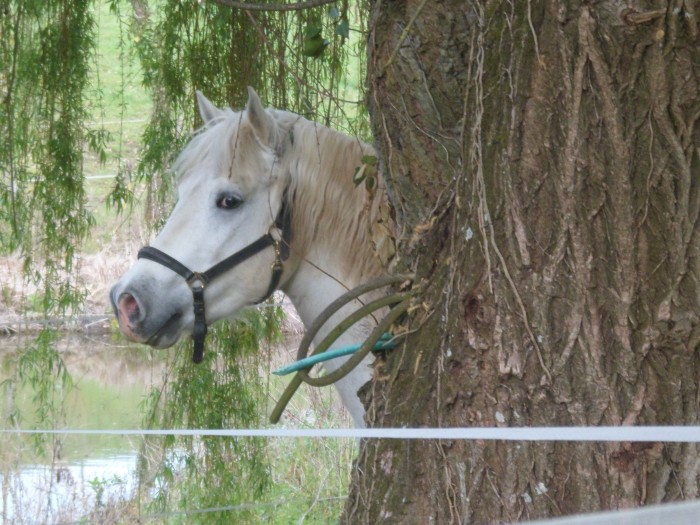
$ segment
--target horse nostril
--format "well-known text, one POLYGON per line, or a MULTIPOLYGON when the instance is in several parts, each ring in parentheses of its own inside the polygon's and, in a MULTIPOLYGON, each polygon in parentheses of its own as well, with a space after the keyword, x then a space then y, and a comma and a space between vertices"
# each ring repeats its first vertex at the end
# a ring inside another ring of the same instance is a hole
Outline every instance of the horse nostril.
POLYGON ((118 307, 119 317, 126 321, 132 323, 139 320, 141 312, 138 301, 134 297, 134 296, 128 293, 123 293, 119 296, 118 307))

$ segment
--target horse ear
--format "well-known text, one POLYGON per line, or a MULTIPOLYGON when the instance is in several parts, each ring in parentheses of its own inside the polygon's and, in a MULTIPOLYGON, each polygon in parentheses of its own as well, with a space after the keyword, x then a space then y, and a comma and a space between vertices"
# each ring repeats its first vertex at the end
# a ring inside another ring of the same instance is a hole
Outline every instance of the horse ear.
POLYGON ((222 111, 218 108, 209 100, 203 95, 201 91, 197 90, 196 94, 200 115, 205 125, 209 124, 214 120, 222 115, 222 111))
POLYGON ((275 148, 275 143, 276 129, 275 122, 271 115, 263 108, 261 101, 258 95, 252 87, 248 87, 249 98, 246 107, 249 121, 256 135, 261 142, 267 146, 275 148))

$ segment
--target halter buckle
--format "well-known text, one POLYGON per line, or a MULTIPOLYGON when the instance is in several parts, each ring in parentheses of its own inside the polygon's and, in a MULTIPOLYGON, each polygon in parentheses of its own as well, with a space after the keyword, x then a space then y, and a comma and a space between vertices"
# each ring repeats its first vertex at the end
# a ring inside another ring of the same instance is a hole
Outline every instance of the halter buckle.
POLYGON ((271 264, 271 269, 275 272, 281 272, 283 269, 283 265, 281 253, 280 241, 273 238, 273 247, 275 254, 275 259, 272 265, 271 264))

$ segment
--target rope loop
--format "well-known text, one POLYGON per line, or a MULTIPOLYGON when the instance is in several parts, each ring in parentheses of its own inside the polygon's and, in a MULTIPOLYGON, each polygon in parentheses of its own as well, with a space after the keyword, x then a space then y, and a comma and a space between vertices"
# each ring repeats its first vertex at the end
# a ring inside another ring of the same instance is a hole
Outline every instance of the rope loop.
MULTIPOLYGON (((411 297, 416 293, 417 289, 403 292, 399 292, 374 300, 349 315, 334 327, 329 333, 316 347, 311 355, 316 355, 326 351, 336 340, 352 326, 363 318, 384 307, 395 305, 385 317, 380 321, 360 347, 346 362, 333 372, 321 377, 311 377, 309 373, 311 366, 296 373, 281 396, 270 416, 271 423, 277 423, 290 400, 302 382, 318 387, 330 385, 340 380, 348 374, 362 361, 393 323, 408 309, 411 297)), ((319 331, 332 316, 342 308, 364 294, 387 286, 400 284, 415 279, 413 273, 378 277, 347 292, 331 303, 314 321, 308 328, 296 354, 298 360, 306 358, 312 341, 319 331)))

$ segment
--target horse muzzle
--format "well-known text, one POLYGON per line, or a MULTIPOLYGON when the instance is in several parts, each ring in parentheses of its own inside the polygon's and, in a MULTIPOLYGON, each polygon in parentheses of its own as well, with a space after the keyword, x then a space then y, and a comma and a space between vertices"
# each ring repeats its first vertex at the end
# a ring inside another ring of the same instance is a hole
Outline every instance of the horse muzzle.
POLYGON ((148 315, 151 310, 145 297, 149 294, 138 293, 133 290, 121 290, 118 283, 112 289, 110 293, 110 300, 122 334, 129 340, 159 348, 166 348, 173 345, 178 339, 182 328, 183 312, 176 309, 156 316, 148 315))

